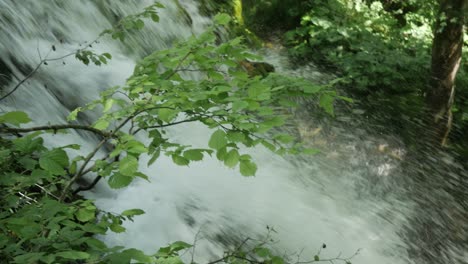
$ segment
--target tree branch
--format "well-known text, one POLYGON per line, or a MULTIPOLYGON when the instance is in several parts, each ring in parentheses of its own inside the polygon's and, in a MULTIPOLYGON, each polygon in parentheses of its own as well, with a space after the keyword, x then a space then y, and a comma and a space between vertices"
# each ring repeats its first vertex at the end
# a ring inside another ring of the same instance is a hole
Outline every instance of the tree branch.
POLYGON ((65 124, 63 125, 56 125, 42 126, 27 128, 20 128, 4 127, 0 127, 0 132, 13 133, 26 133, 36 131, 51 130, 58 131, 56 130, 72 129, 89 131, 104 137, 113 137, 112 133, 107 132, 94 128, 90 126, 82 125, 65 124))
MULTIPOLYGON (((29 79, 38 71, 41 66, 47 62, 53 61, 60 60, 78 53, 79 52, 84 50, 91 46, 92 44, 97 43, 100 37, 100 36, 97 38, 89 44, 86 44, 85 48, 78 49, 65 55, 58 57, 49 59, 47 58, 41 59, 40 61, 34 69, 27 75, 17 84, 15 85, 11 91, 1 97, 0 96, 0 101, 4 100, 6 98, 15 92, 23 83, 29 79)), ((40 58, 40 53, 39 56, 40 58)))

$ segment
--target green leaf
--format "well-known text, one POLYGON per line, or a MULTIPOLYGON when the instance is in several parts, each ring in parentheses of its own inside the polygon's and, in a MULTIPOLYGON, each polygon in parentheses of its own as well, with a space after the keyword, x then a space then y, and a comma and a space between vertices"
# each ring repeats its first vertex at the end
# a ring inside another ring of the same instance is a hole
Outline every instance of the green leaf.
POLYGON ((121 233, 126 231, 126 229, 121 225, 117 223, 112 223, 109 227, 113 232, 117 233, 121 233))
POLYGON ((135 21, 135 25, 136 29, 140 30, 144 28, 144 24, 145 25, 143 20, 139 19, 135 21))
POLYGON ((322 90, 323 86, 316 85, 310 84, 308 85, 307 85, 303 87, 303 91, 308 94, 313 94, 317 93, 322 90))
POLYGON ((0 117, 0 123, 8 123, 13 125, 18 126, 21 124, 30 122, 31 120, 28 115, 24 112, 20 111, 10 111, 12 112, 8 112, 1 116, 0 117))
POLYGON ((227 167, 232 168, 236 166, 238 164, 239 160, 239 156, 240 156, 237 150, 235 149, 233 149, 229 151, 224 158, 224 163, 227 167))
POLYGON ((255 253, 260 257, 262 258, 266 258, 272 255, 271 254, 271 253, 269 249, 262 247, 260 247, 255 249, 255 253))
POLYGON ((51 174, 56 175, 65 174, 65 172, 64 168, 68 166, 69 164, 69 159, 67 153, 62 149, 54 149, 52 150, 47 152, 42 155, 39 159, 39 163, 41 168, 51 173, 51 174))
POLYGON ((91 209, 85 208, 80 208, 75 214, 78 220, 82 222, 87 222, 94 219, 96 211, 91 209))
POLYGON ((92 126, 97 129, 102 130, 106 129, 109 125, 110 124, 109 121, 102 119, 100 120, 99 120, 92 126))
POLYGON ((334 109, 333 104, 335 97, 328 94, 322 94, 320 98, 320 100, 319 105, 329 114, 333 116, 334 114, 334 109))
POLYGON ((105 113, 109 111, 112 108, 114 101, 111 97, 110 99, 106 100, 104 104, 103 112, 105 113))
POLYGON ((160 156, 160 152, 161 152, 159 148, 157 149, 156 149, 151 158, 148 162, 147 165, 148 166, 152 165, 159 157, 160 156))
POLYGON ((272 264, 283 264, 285 263, 284 259, 278 256, 273 256, 271 260, 272 262, 272 264))
POLYGON ((159 22, 159 16, 157 14, 153 13, 152 15, 151 13, 151 18, 153 21, 154 22, 159 22))
POLYGON ((126 210, 121 213, 122 216, 132 216, 145 214, 145 211, 144 211, 140 209, 128 209, 130 210, 126 210))
POLYGON ((228 142, 226 137, 226 133, 222 130, 218 130, 214 132, 210 138, 209 143, 208 142, 209 147, 214 149, 218 150, 226 146, 228 142))
POLYGON ((221 14, 217 14, 214 18, 214 22, 217 24, 221 25, 225 25, 229 23, 231 19, 231 18, 228 14, 224 13, 219 13, 221 14))
POLYGON ((254 176, 257 170, 257 168, 256 164, 249 160, 241 160, 240 163, 240 171, 243 176, 254 176))
POLYGON ((138 154, 145 153, 148 151, 144 144, 142 142, 134 140, 132 140, 127 142, 126 141, 125 147, 126 151, 130 153, 138 154))
POLYGON ((68 121, 72 121, 76 120, 78 114, 81 110, 83 108, 79 107, 75 109, 68 115, 67 119, 68 121))
POLYGON ((14 257, 15 263, 32 263, 36 262, 40 259, 45 255, 45 252, 40 252, 38 253, 27 253, 14 257))
POLYGON ((181 166, 187 166, 190 162, 189 160, 179 155, 175 154, 173 154, 172 157, 173 162, 178 165, 181 166))
POLYGON ((133 178, 133 177, 121 174, 122 173, 115 173, 109 178, 108 182, 109 186, 114 189, 118 189, 121 188, 126 187, 132 182, 133 178))
POLYGON ((90 254, 85 252, 79 251, 63 251, 65 252, 61 252, 54 254, 58 257, 61 257, 67 259, 77 260, 82 259, 88 259, 90 256, 90 254))
POLYGON ((248 107, 250 105, 247 102, 243 101, 235 101, 232 105, 232 110, 233 112, 237 112, 248 107))
POLYGON ((97 239, 90 237, 88 238, 87 238, 85 242, 91 249, 95 249, 101 251, 106 251, 104 250, 108 247, 103 242, 97 239))
POLYGON ((245 135, 241 132, 233 131, 228 131, 227 136, 228 140, 232 142, 242 142, 246 139, 245 135))
POLYGON ((178 114, 179 112, 175 110, 169 109, 160 109, 158 112, 158 117, 163 121, 168 123, 169 122, 175 118, 178 114))
POLYGON ((184 152, 183 155, 186 159, 193 161, 199 161, 203 159, 204 155, 203 156, 202 150, 198 149, 191 149, 184 152))
POLYGON ((303 150, 302 153, 309 155, 314 155, 320 153, 320 150, 318 149, 311 148, 307 148, 303 150))
POLYGON ((181 250, 191 248, 192 246, 192 245, 182 241, 177 241, 170 244, 170 251, 175 252, 177 252, 181 250))
POLYGON ((128 176, 133 176, 134 174, 138 169, 138 160, 134 157, 130 155, 127 156, 120 160, 119 165, 119 170, 121 174, 128 176))

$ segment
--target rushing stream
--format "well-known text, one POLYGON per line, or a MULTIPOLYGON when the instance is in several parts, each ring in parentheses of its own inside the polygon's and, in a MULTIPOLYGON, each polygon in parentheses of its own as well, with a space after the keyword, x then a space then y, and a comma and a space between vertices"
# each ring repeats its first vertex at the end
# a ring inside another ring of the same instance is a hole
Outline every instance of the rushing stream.
MULTIPOLYGON (((118 212, 132 208, 141 208, 147 213, 126 224, 127 233, 111 234, 103 238, 108 244, 139 248, 150 253, 174 240, 194 241, 196 234, 203 238, 196 243, 195 260, 201 262, 221 253, 224 246, 242 239, 267 234, 266 225, 275 227, 276 250, 293 253, 302 252, 302 259, 311 259, 324 242, 328 247, 322 251, 322 257, 349 256, 362 249, 351 262, 365 264, 432 263, 468 263, 467 171, 450 154, 436 152, 432 155, 410 153, 397 133, 373 123, 381 117, 352 107, 340 109, 336 119, 330 120, 312 116, 311 109, 304 107, 287 128, 313 146, 323 149, 323 153, 313 157, 278 157, 260 148, 251 151, 259 167, 256 178, 244 178, 235 170, 227 169, 214 158, 185 167, 177 167, 169 158, 163 157, 150 167, 142 170, 151 177, 151 183, 138 181, 123 190, 110 190, 104 183, 85 195, 107 211, 118 212)), ((97 97, 100 91, 110 86, 122 84, 131 73, 136 61, 153 50, 167 48, 175 40, 198 34, 210 23, 210 19, 199 14, 196 0, 180 1, 187 12, 183 16, 174 1, 166 0, 159 24, 148 23, 147 29, 122 43, 105 38, 93 47, 97 52, 110 52, 114 59, 106 66, 86 66, 71 57, 46 64, 10 97, 0 103, 1 111, 16 109, 28 112, 36 125, 48 123, 64 123, 70 111, 97 97)), ((153 1, 118 1, 0 0, 0 82, 4 94, 34 69, 42 57, 54 58, 72 52, 88 41, 94 40, 104 28, 109 28, 121 16, 138 12, 153 1), (50 50, 53 44, 57 51, 50 50)), ((265 60, 275 65, 277 71, 321 81, 331 77, 320 73, 312 64, 293 68, 279 50, 267 50, 265 60)), ((169 128, 169 133, 180 142, 206 147, 209 131, 200 125, 192 124, 169 128)), ((54 135, 46 139, 50 145, 66 145, 70 140, 83 144, 82 151, 87 153, 98 140, 87 133, 73 133, 69 135, 54 135)), ((86 114, 79 122, 90 123, 97 118, 94 114, 86 114)))

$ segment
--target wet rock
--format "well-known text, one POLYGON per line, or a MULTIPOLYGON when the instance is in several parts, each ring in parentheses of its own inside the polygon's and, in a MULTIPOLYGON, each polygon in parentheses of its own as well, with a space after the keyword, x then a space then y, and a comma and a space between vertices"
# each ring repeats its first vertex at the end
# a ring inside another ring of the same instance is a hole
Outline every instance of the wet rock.
POLYGON ((264 62, 255 62, 247 60, 243 60, 239 62, 240 66, 248 73, 249 77, 259 76, 266 77, 270 72, 274 72, 275 70, 274 66, 268 63, 264 62))

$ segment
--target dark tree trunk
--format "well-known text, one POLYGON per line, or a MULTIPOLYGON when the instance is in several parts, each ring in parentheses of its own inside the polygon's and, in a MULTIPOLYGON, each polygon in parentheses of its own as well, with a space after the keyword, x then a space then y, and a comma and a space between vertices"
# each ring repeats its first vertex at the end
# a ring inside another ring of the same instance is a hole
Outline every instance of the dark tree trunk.
POLYGON ((451 128, 452 118, 451 108, 453 103, 455 90, 454 83, 457 72, 460 65, 462 55, 464 15, 468 0, 439 0, 439 11, 435 28, 432 50, 431 75, 430 89, 427 95, 427 101, 431 114, 431 125, 433 133, 431 133, 431 140, 436 143, 445 145, 451 128))

